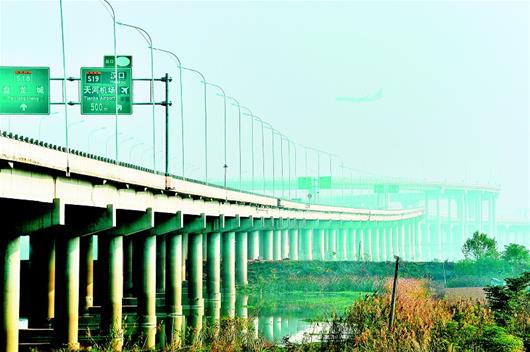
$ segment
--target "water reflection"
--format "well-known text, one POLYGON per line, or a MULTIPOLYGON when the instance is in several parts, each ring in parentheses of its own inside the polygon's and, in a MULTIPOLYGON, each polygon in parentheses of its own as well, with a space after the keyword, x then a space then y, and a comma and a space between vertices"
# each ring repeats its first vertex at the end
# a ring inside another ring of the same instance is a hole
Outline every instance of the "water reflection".
POLYGON ((304 340, 304 333, 316 332, 315 323, 311 323, 310 319, 318 318, 315 312, 310 309, 299 309, 295 309, 279 297, 271 297, 258 294, 250 294, 238 293, 236 294, 222 294, 218 299, 205 299, 204 310, 196 309, 186 311, 185 319, 168 319, 168 325, 174 324, 166 327, 167 342, 172 341, 170 333, 178 330, 184 333, 186 343, 191 344, 201 338, 201 329, 207 328, 213 334, 219 333, 221 318, 240 318, 249 319, 249 329, 255 338, 261 337, 267 341, 274 343, 282 343, 286 340, 294 342, 304 340))

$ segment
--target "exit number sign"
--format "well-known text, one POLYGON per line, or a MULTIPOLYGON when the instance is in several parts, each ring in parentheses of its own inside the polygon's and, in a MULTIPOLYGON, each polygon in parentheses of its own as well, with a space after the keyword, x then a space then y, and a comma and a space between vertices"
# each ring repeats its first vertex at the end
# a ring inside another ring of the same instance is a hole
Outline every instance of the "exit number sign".
POLYGON ((49 67, 22 67, 0 66, 0 114, 20 115, 45 114, 50 114, 50 86, 49 67))
POLYGON ((117 87, 116 84, 116 73, 114 68, 98 67, 83 67, 81 70, 81 83, 80 87, 81 105, 81 114, 90 115, 112 115, 118 112, 118 114, 132 114, 132 79, 131 68, 118 68, 117 73, 117 87), (116 97, 119 99, 116 103, 116 97))

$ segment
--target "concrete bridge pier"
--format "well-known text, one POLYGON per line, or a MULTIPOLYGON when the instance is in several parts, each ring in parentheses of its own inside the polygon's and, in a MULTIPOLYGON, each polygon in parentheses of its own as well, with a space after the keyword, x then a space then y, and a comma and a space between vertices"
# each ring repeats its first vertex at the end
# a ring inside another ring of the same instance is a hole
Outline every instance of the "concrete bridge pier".
MULTIPOLYGON (((282 229, 281 234, 281 259, 289 258, 289 229, 282 229)), ((292 220, 287 220, 285 221, 289 222, 292 220)))
MULTIPOLYGON (((203 235, 203 242, 207 242, 207 245, 201 244, 201 249, 203 252, 206 248, 206 298, 204 301, 204 312, 210 325, 214 325, 219 322, 220 316, 221 294, 221 234, 220 230, 222 226, 218 223, 224 222, 224 218, 214 220, 215 225, 213 231, 205 231, 203 235)), ((193 264, 190 263, 190 271, 193 264)))
POLYGON ((393 249, 393 232, 394 228, 391 223, 389 223, 386 228, 385 234, 386 242, 386 261, 393 261, 394 250, 393 249))
POLYGON ((248 283, 247 271, 248 253, 248 231, 237 231, 236 234, 235 244, 236 246, 236 285, 241 286, 246 286, 248 283))
POLYGON ((369 228, 369 245, 370 251, 369 249, 370 257, 370 261, 375 262, 373 261, 377 261, 378 250, 377 233, 377 229, 374 224, 370 224, 368 230, 369 228))
POLYGON ((264 260, 270 261, 274 259, 274 249, 273 251, 274 245, 274 231, 275 218, 264 218, 262 221, 262 228, 260 234, 260 247, 259 251, 260 253, 260 257, 264 260))
POLYGON ((289 234, 289 258, 292 260, 299 260, 299 232, 297 228, 296 227, 288 230, 289 234))
POLYGON ((398 223, 394 222, 392 226, 393 226, 393 232, 392 230, 393 238, 393 256, 399 256, 400 254, 400 242, 401 244, 400 236, 401 238, 400 233, 401 229, 398 223))
POLYGON ((222 279, 221 281, 223 294, 230 295, 235 295, 236 288, 235 277, 235 231, 229 231, 222 234, 222 239, 223 243, 222 246, 222 263, 221 261, 222 269, 222 279))
POLYGON ((301 248, 301 252, 298 257, 302 260, 310 261, 314 259, 312 254, 313 250, 313 237, 314 237, 312 229, 303 229, 302 231, 301 244, 302 244, 301 248))
POLYGON ((357 260, 361 261, 365 260, 364 251, 364 236, 363 231, 365 231, 361 228, 360 224, 356 224, 355 231, 355 237, 357 245, 355 249, 356 253, 357 260))
POLYGON ((133 237, 125 237, 123 240, 123 254, 124 258, 123 269, 123 292, 125 297, 133 297, 134 290, 133 283, 133 263, 134 251, 133 244, 134 242, 133 237))
POLYGON ((182 312, 182 263, 183 259, 182 250, 182 233, 175 231, 167 234, 166 243, 166 290, 165 294, 166 304, 166 341, 169 346, 176 347, 180 346, 183 329, 184 318, 182 312))
MULTIPOLYGON (((273 260, 278 261, 282 259, 282 230, 280 229, 274 229, 273 232, 273 260)), ((282 219, 279 219, 280 223, 282 222, 282 219)))
POLYGON ((259 258, 260 256, 260 231, 258 230, 253 230, 248 232, 248 259, 251 260, 255 260, 259 258))
POLYGON ((404 258, 402 259, 408 260, 407 251, 407 237, 408 239, 407 227, 403 221, 399 226, 400 227, 399 234, 399 250, 400 256, 404 258))
POLYGON ((188 281, 188 273, 186 269, 188 260, 189 244, 189 238, 188 233, 184 232, 182 234, 182 247, 183 251, 182 264, 182 279, 183 283, 188 281))
POLYGON ((89 308, 93 306, 94 294, 94 260, 93 245, 94 235, 88 235, 80 238, 80 244, 80 304, 79 308, 81 314, 87 314, 89 308))
POLYGON ((182 236, 180 232, 175 231, 167 234, 166 243, 166 289, 165 294, 166 316, 166 320, 165 324, 167 345, 173 347, 180 346, 183 327, 182 292, 182 263, 183 259, 182 236))
MULTIPOLYGON (((117 236, 117 246, 121 241, 121 235, 136 235, 139 248, 139 279, 137 289, 138 300, 137 309, 139 331, 144 339, 144 345, 146 349, 154 349, 156 345, 156 329, 157 325, 156 306, 157 278, 157 252, 157 238, 166 235, 182 228, 182 221, 179 214, 154 213, 150 207, 143 212, 123 212, 122 216, 118 215, 118 228, 111 230, 111 235, 117 236)), ((111 309, 105 309, 109 312, 117 312, 109 319, 102 319, 102 321, 110 321, 114 330, 118 327, 121 333, 121 297, 122 293, 120 289, 122 285, 114 282, 114 289, 110 291, 106 300, 111 309)), ((114 274, 108 277, 118 276, 122 269, 119 263, 123 260, 114 259, 114 274)), ((164 261, 159 263, 165 267, 166 251, 165 245, 162 257, 164 261)), ((113 280, 119 282, 119 277, 113 280)), ((116 257, 116 253, 110 257, 116 257)))
MULTIPOLYGON (((58 225, 49 230, 56 234, 56 277, 54 329, 56 345, 73 349, 79 348, 78 337, 78 328, 80 289, 80 237, 92 235, 112 229, 116 223, 115 212, 113 206, 109 205, 105 208, 67 206, 60 200, 54 200, 54 211, 58 212, 58 225)), ((86 293, 86 286, 82 291, 86 293)))
POLYGON ((320 260, 322 261, 326 259, 325 252, 325 230, 321 228, 317 228, 313 229, 313 259, 316 260, 320 260))
POLYGON ((373 225, 371 226, 372 230, 372 236, 370 236, 372 240, 372 244, 371 249, 372 247, 371 253, 372 251, 372 261, 374 262, 378 262, 380 261, 379 254, 379 244, 380 240, 379 235, 379 227, 373 225))
POLYGON ((236 277, 235 280, 237 286, 246 286, 248 283, 248 238, 249 234, 254 228, 254 220, 252 216, 247 218, 240 218, 239 223, 240 226, 237 230, 235 237, 235 273, 236 277))
POLYGON ((372 248, 371 243, 372 245, 372 240, 371 238, 372 234, 371 229, 367 224, 363 224, 364 227, 362 231, 363 235, 363 260, 367 261, 371 261, 372 259, 372 251, 371 253, 372 248))
POLYGON ((336 258, 337 256, 337 260, 344 261, 348 260, 347 245, 347 230, 341 227, 340 227, 336 230, 337 236, 337 247, 336 251, 337 253, 336 258))
POLYGON ((166 239, 165 235, 161 235, 156 237, 156 292, 162 294, 165 292, 166 284, 165 279, 166 281, 165 269, 166 271, 166 239))
POLYGON ((100 250, 98 258, 104 268, 102 272, 104 275, 100 280, 103 284, 102 294, 103 292, 101 315, 101 333, 109 337, 114 350, 121 350, 123 344, 122 333, 122 309, 123 287, 123 236, 105 235, 99 236, 99 246, 100 250))
POLYGON ((190 311, 190 322, 191 326, 198 325, 196 318, 200 316, 201 320, 204 313, 203 284, 203 256, 202 249, 203 233, 206 232, 206 217, 204 213, 199 216, 192 216, 184 218, 184 227, 181 232, 187 234, 188 244, 187 257, 188 263, 186 263, 188 287, 188 299, 190 311))
POLYGON ((273 230, 262 230, 261 233, 261 237, 260 256, 265 260, 270 261, 274 259, 273 254, 273 230))
POLYGON ((337 238, 337 231, 335 227, 336 226, 333 222, 329 225, 331 226, 328 233, 329 244, 329 248, 327 251, 328 260, 335 261, 337 260, 337 253, 338 249, 337 238))
POLYGON ((156 236, 148 232, 141 235, 140 245, 142 249, 141 269, 140 282, 138 293, 138 308, 137 306, 139 326, 142 335, 145 340, 144 345, 147 349, 154 349, 156 344, 156 328, 157 324, 156 313, 156 236))
POLYGON ((323 245, 324 251, 324 256, 323 260, 330 261, 331 261, 333 257, 332 254, 333 253, 332 246, 332 239, 331 241, 332 234, 331 229, 330 231, 329 226, 331 226, 329 220, 324 223, 326 224, 324 230, 323 229, 324 235, 323 245))
POLYGON ((187 266, 189 276, 188 281, 188 296, 191 310, 198 310, 203 312, 204 306, 202 276, 203 278, 202 261, 203 263, 202 254, 202 248, 203 234, 199 232, 194 233, 188 233, 188 243, 189 247, 188 254, 188 258, 189 262, 187 266))
POLYGON ((380 226, 379 226, 376 231, 377 235, 378 249, 377 261, 382 262, 386 260, 386 227, 380 226))
POLYGON ((30 237, 30 270, 32 278, 30 282, 30 289, 33 294, 30 304, 31 309, 29 313, 28 326, 31 328, 47 328, 51 326, 51 320, 54 316, 55 274, 55 236, 52 234, 37 234, 30 237))
POLYGON ((79 297, 79 272, 80 250, 80 237, 63 234, 59 234, 56 240, 56 270, 55 319, 55 336, 57 345, 66 347, 69 349, 79 349, 78 339, 79 297))
POLYGON ((244 318, 244 319, 248 318, 248 295, 244 294, 238 294, 236 297, 236 303, 235 301, 236 307, 236 316, 240 318, 244 318))
POLYGON ((234 293, 227 293, 225 294, 223 293, 221 301, 221 309, 220 311, 222 316, 226 317, 233 318, 235 317, 236 309, 236 294, 234 293))
POLYGON ((18 334, 20 291, 20 237, 4 233, 0 237, 1 268, 0 287, 0 300, 1 304, 0 319, 0 350, 8 352, 14 352, 18 351, 18 334))
POLYGON ((206 262, 207 274, 206 289, 208 302, 215 301, 220 303, 221 295, 220 287, 221 283, 221 233, 217 231, 215 232, 211 232, 204 235, 208 243, 207 248, 206 262))
POLYGON ((352 225, 349 225, 347 229, 347 239, 348 253, 348 257, 350 261, 353 261, 357 260, 357 248, 356 231, 353 227, 352 225))
POLYGON ((314 235, 313 230, 318 226, 319 222, 318 220, 301 220, 299 223, 299 260, 303 260, 308 261, 313 260, 313 243, 314 235))

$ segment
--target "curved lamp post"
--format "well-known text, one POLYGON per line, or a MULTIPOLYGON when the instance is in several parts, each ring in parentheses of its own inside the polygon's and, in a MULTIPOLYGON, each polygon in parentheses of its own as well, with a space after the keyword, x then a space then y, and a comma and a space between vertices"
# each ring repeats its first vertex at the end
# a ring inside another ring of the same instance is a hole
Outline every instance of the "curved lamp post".
POLYGON ((274 144, 275 140, 274 136, 276 131, 272 126, 271 124, 265 121, 263 121, 263 125, 270 129, 271 130, 271 134, 272 154, 272 176, 273 174, 272 181, 272 192, 273 198, 275 195, 275 146, 274 144))
POLYGON ((154 89, 154 71, 153 50, 153 46, 152 39, 148 32, 142 28, 137 26, 132 25, 117 21, 116 24, 126 27, 132 28, 137 30, 148 44, 150 51, 151 75, 150 96, 150 100, 152 107, 152 133, 153 155, 153 171, 156 171, 156 155, 155 150, 156 142, 155 119, 155 112, 154 89))
MULTIPOLYGON (((235 102, 236 105, 238 109, 238 142, 239 164, 239 180, 240 190, 242 190, 242 137, 241 128, 242 130, 241 121, 241 106, 239 102, 239 101, 234 98, 229 96, 224 96, 228 99, 234 102, 235 102)), ((252 146, 252 164, 254 159, 253 152, 253 145, 252 146)), ((253 144, 253 135, 251 140, 253 144)), ((254 180, 251 181, 254 182, 254 180)))
POLYGON ((182 67, 181 62, 178 56, 172 52, 168 50, 157 48, 151 48, 154 50, 159 51, 165 53, 169 55, 178 63, 179 75, 180 104, 181 133, 181 156, 182 162, 181 160, 182 177, 185 178, 185 153, 184 130, 184 111, 183 90, 182 67))
POLYGON ((115 83, 115 132, 116 136, 115 143, 115 156, 116 160, 115 161, 117 165, 119 161, 118 135, 118 107, 117 109, 118 103, 118 74, 117 51, 117 47, 116 24, 116 17, 114 9, 110 2, 106 0, 100 0, 103 2, 109 7, 105 7, 108 11, 110 7, 110 11, 109 14, 113 21, 113 41, 114 61, 115 83))
POLYGON ((204 83, 218 89, 221 93, 223 97, 224 109, 224 113, 223 117, 224 123, 224 162, 223 166, 224 170, 224 187, 226 190, 227 182, 227 167, 228 169, 227 160, 227 122, 226 105, 226 101, 227 97, 225 92, 223 88, 220 86, 216 84, 207 81, 204 83))
MULTIPOLYGON (((264 127, 264 121, 259 117, 253 114, 251 110, 243 106, 241 107, 243 108, 249 112, 249 114, 245 114, 245 113, 242 115, 250 116, 252 119, 252 135, 254 134, 253 125, 253 121, 256 120, 260 122, 261 126, 261 130, 262 160, 262 166, 263 188, 263 194, 267 193, 266 192, 265 163, 265 148, 264 127)), ((253 170, 252 174, 254 175, 254 161, 253 164, 253 170)), ((253 152, 253 147, 252 150, 253 152)))
POLYGON ((205 149, 205 155, 204 159, 205 165, 205 183, 208 184, 208 129, 207 102, 207 82, 204 75, 200 71, 182 66, 179 66, 184 70, 192 72, 198 74, 202 79, 204 94, 204 119, 205 127, 204 131, 205 149))

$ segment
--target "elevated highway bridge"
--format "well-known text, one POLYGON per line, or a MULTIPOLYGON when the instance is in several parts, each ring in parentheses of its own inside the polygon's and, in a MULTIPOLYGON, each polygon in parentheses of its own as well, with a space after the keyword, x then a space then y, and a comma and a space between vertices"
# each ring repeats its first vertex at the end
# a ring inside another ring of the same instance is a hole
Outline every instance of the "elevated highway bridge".
MULTIPOLYGON (((165 318, 165 325, 173 327, 168 336, 177 340, 185 311, 200 313, 224 299, 235 299, 236 286, 246 285, 247 260, 273 260, 392 260, 395 254, 407 260, 420 260, 422 256, 421 221, 425 215, 422 208, 389 210, 310 204, 216 186, 168 175, 86 154, 16 136, 3 132, 0 137, 0 201, 4 226, 0 240, 0 260, 3 278, 0 282, 1 311, 0 324, 0 348, 11 352, 18 349, 20 310, 27 312, 30 328, 48 328, 52 319, 55 344, 76 348, 79 343, 79 316, 94 307, 94 287, 100 287, 101 332, 121 331, 123 318, 123 301, 130 296, 136 297, 138 324, 147 340, 147 347, 154 347, 158 321, 165 318), (21 277, 20 242, 22 236, 30 236, 29 278, 21 277), (20 307, 20 281, 31 293, 30 307, 20 307), (99 282, 94 282, 94 240, 97 236, 99 282), (157 291, 165 299, 163 312, 156 305, 157 291)), ((114 342, 119 349, 122 341, 119 337, 114 342)))

